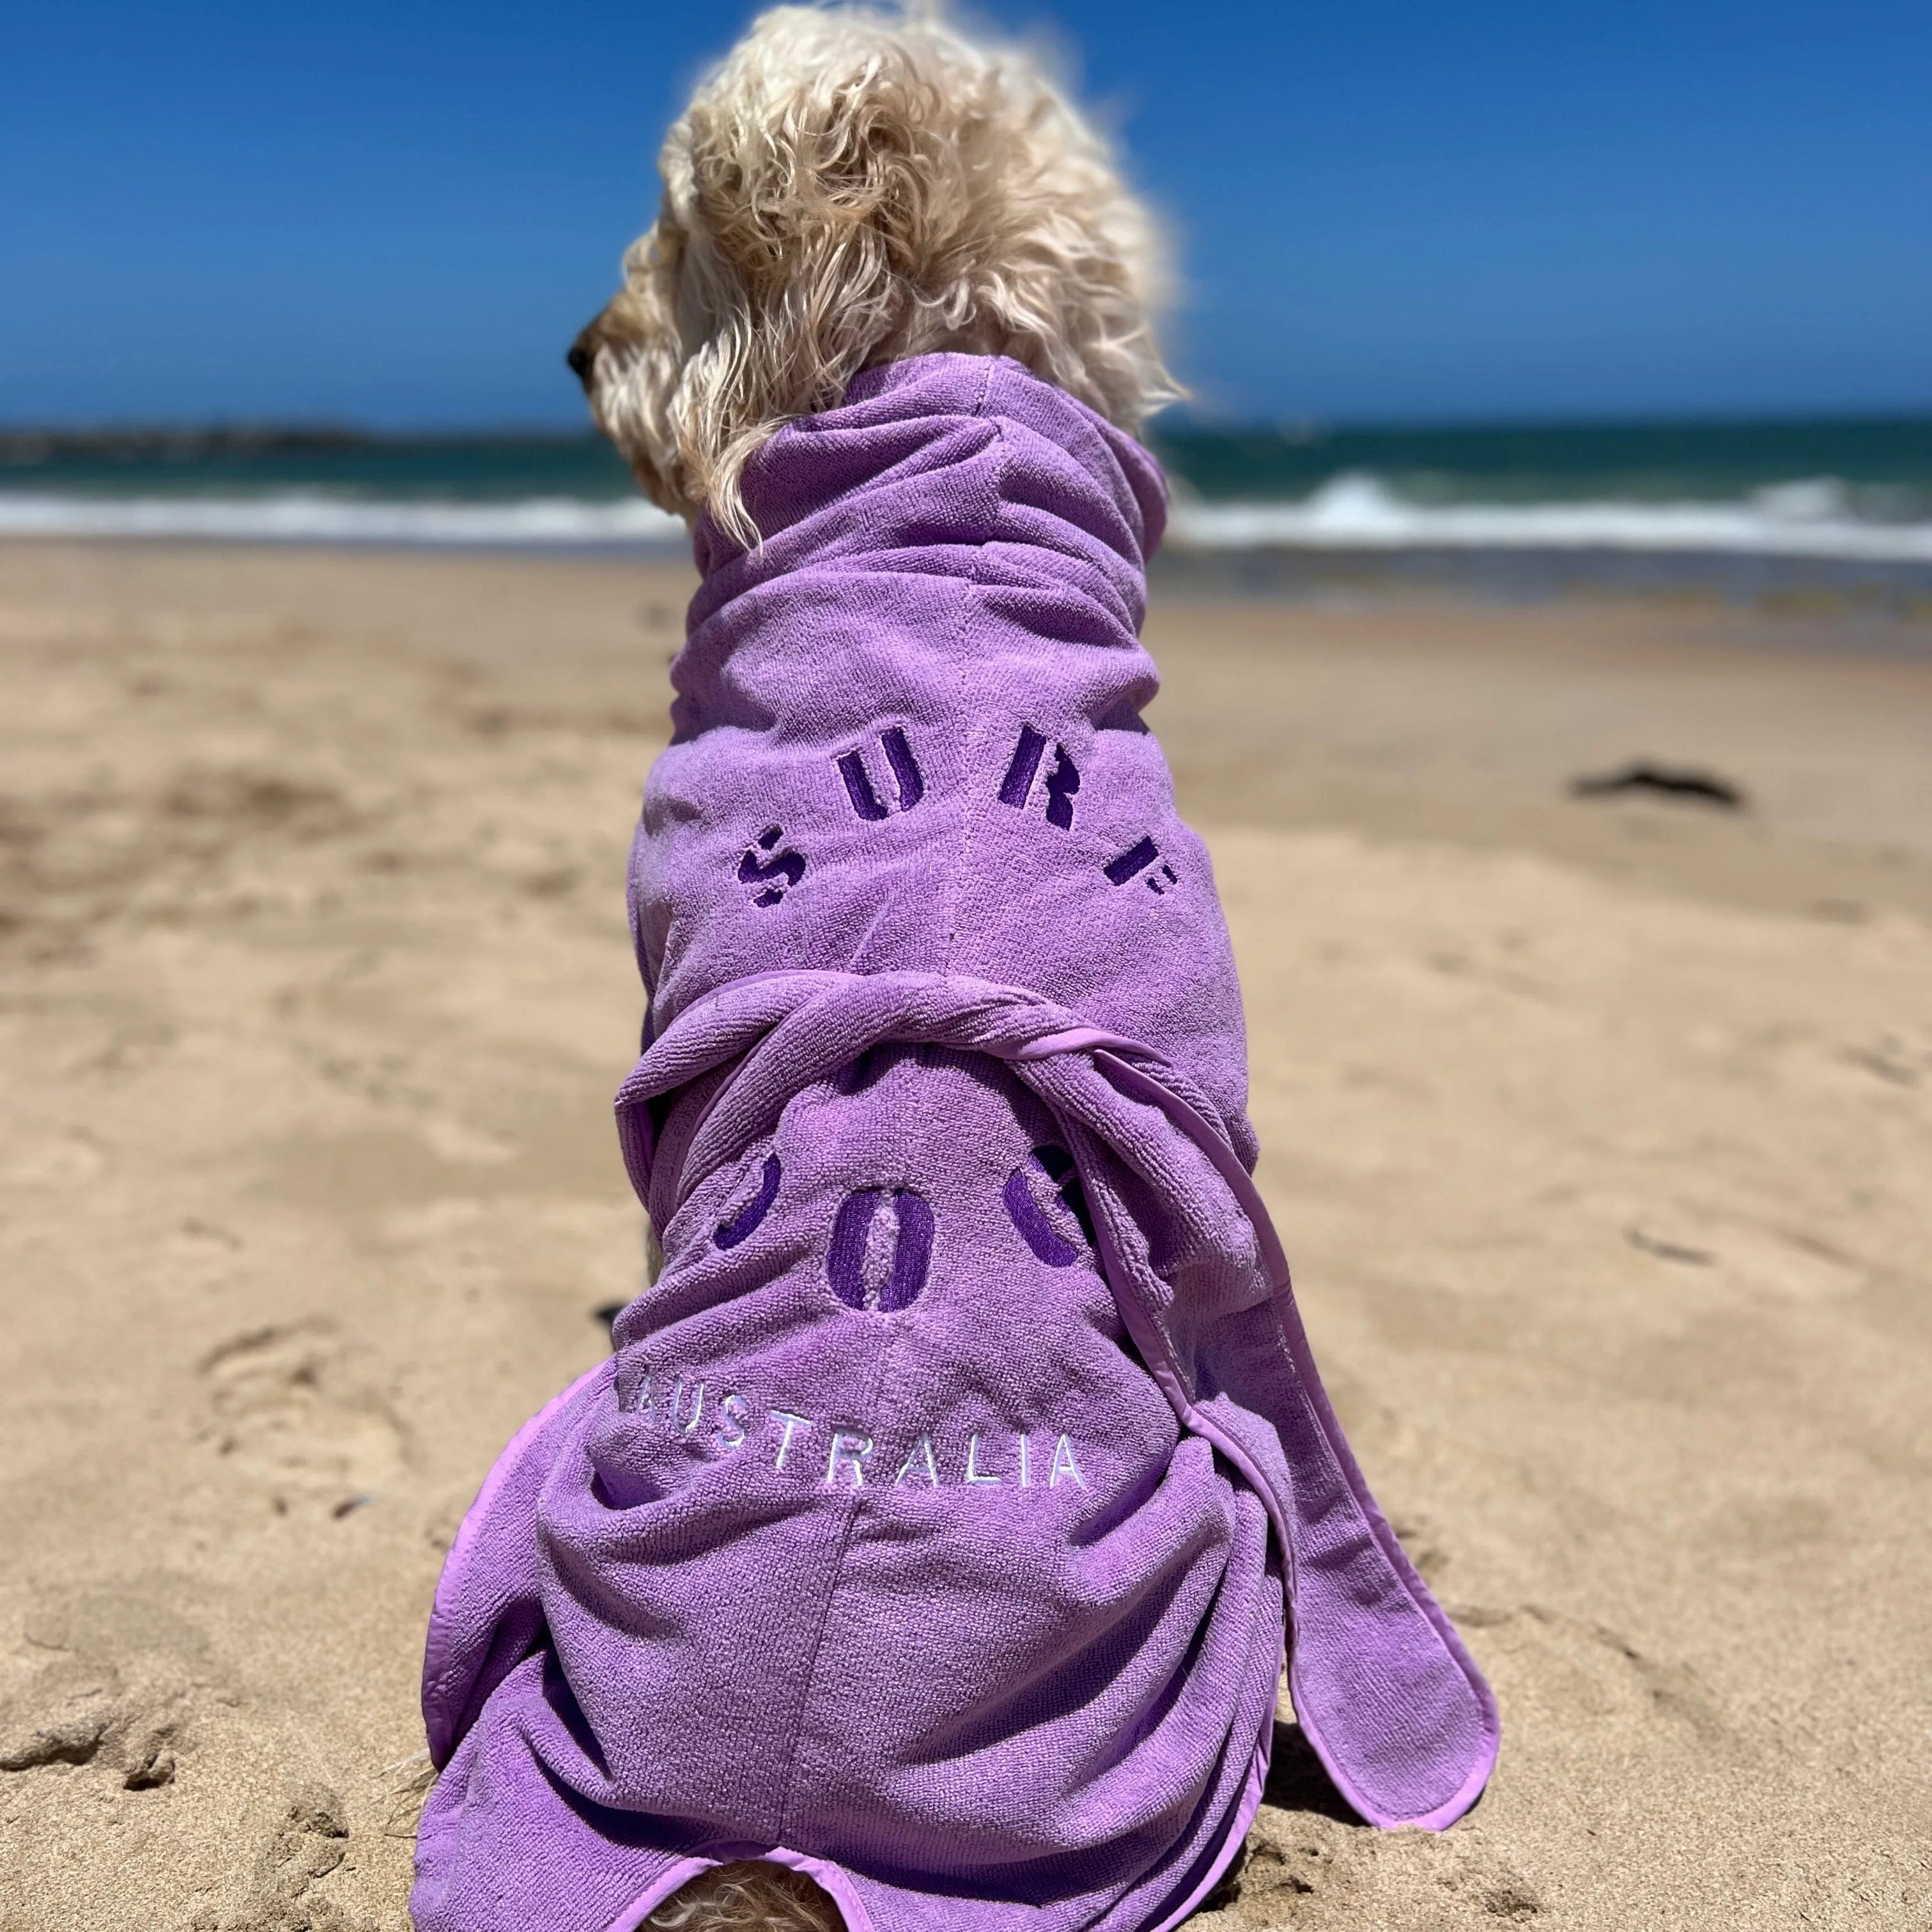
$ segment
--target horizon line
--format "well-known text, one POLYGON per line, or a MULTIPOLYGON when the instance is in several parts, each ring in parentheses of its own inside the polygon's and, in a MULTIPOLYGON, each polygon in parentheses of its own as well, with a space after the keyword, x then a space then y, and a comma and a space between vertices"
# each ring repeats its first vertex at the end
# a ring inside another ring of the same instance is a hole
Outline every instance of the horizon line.
MULTIPOLYGON (((1201 436, 1264 438, 1292 446, 1317 444, 1346 436, 1468 435, 1600 431, 1795 429, 1835 428, 1932 428, 1932 402, 1888 408, 1805 409, 1771 411, 1688 411, 1324 418, 1311 415, 1242 418, 1182 416, 1148 424, 1144 438, 1201 436)), ((343 418, 236 416, 176 419, 159 418, 61 422, 0 421, 0 462, 16 461, 30 448, 48 454, 81 453, 113 448, 160 449, 172 445, 254 448, 372 447, 495 443, 554 446, 602 443, 606 440, 596 429, 512 422, 452 426, 380 426, 343 418)))

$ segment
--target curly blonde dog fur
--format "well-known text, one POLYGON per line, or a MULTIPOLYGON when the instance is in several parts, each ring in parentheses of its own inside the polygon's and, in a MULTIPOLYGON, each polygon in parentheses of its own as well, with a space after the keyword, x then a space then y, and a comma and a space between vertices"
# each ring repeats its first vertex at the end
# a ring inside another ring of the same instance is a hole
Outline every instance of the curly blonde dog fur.
POLYGON ((656 224, 626 254, 624 286, 572 346, 598 425, 621 449, 652 500, 692 520, 702 510, 742 544, 758 540, 740 488, 746 460, 784 422, 836 405, 854 376, 869 367, 940 350, 1010 356, 1130 433, 1180 393, 1164 365, 1150 325, 1166 280, 1157 226, 1124 184, 1105 142, 1029 53, 965 38, 933 8, 784 7, 766 12, 698 90, 668 135, 659 160, 665 188, 656 224))
POLYGON ((644 1924, 657 1932, 844 1932, 842 1917, 830 1898, 803 1875, 788 1868, 762 1862, 740 1862, 719 1865, 682 1888, 650 1914, 644 1924))

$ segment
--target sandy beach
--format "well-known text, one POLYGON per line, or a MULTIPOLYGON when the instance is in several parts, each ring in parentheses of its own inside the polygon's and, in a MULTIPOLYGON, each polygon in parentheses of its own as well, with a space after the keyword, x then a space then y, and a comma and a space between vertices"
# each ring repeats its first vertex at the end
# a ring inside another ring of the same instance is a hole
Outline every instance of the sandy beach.
MULTIPOLYGON (((1286 1240, 1316 1349, 1377 1492, 1498 1688, 1507 1730, 1500 1773, 1479 1809, 1447 1834, 1378 1834, 1352 1821, 1286 1731, 1238 1900, 1205 1924, 1228 1928, 1922 1928, 1932 1923, 1932 622, 1666 601, 1486 606, 1408 595, 1324 603, 1211 602, 1159 595, 1148 634, 1166 682, 1154 710, 1188 817, 1208 836, 1245 984, 1262 1182, 1286 1240), (1744 806, 1570 790, 1640 757, 1723 777, 1744 806)), ((428 1778, 415 1698, 424 1620, 443 1552, 492 1457, 517 1426, 608 1346, 601 1314, 640 1286, 642 1220, 620 1167, 609 1100, 634 1050, 640 1000, 625 927, 622 865, 644 775, 662 740, 688 572, 640 562, 18 542, 0 545, 0 1932, 403 1932, 412 1826, 428 1778)))

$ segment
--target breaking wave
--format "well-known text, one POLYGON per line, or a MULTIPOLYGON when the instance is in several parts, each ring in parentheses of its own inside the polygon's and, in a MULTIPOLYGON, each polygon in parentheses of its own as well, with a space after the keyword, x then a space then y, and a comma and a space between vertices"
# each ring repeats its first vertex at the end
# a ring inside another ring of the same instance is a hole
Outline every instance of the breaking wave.
POLYGON ((0 492, 0 536, 484 547, 683 544, 687 540, 683 523, 638 497, 603 501, 556 496, 494 502, 344 499, 309 493, 229 497, 199 495, 120 496, 0 492))
MULTIPOLYGON (((1732 500, 1421 502, 1401 495, 1371 472, 1339 475, 1299 500, 1209 502, 1181 494, 1174 506, 1169 540, 1176 548, 1202 551, 1585 551, 1756 556, 1912 565, 1932 564, 1932 521, 1879 520, 1857 514, 1850 488, 1833 478, 1780 484, 1732 500)), ((411 546, 682 548, 682 524, 639 498, 532 497, 503 501, 393 500, 296 491, 250 495, 119 495, 0 491, 0 536, 150 538, 411 546)))
POLYGON ((1222 550, 1280 549, 1381 551, 1447 549, 1478 550, 1613 550, 1640 553, 1744 554, 1879 562, 1932 563, 1932 523, 1874 521, 1854 514, 1850 489, 1833 478, 1768 486, 1737 501, 1642 502, 1609 500, 1503 503, 1423 504, 1400 496, 1371 473, 1340 475, 1299 502, 1176 502, 1171 527, 1173 542, 1192 549, 1222 550))

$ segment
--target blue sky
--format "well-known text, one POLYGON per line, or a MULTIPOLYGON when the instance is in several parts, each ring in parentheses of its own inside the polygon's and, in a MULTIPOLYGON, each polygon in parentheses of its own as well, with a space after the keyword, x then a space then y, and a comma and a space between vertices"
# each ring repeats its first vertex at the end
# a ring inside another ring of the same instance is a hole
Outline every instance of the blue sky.
MULTIPOLYGON (((1932 4, 1700 0, 1162 6, 1124 0, 991 0, 980 17, 1057 33, 1181 242, 1188 289, 1172 334, 1204 412, 1246 418, 1378 419, 1932 410, 1932 4)), ((562 349, 613 284, 618 255, 654 206, 656 146, 689 79, 750 15, 739 5, 590 0, 135 4, 7 0, 0 82, 0 423, 264 418, 440 426, 580 422, 562 349)))

